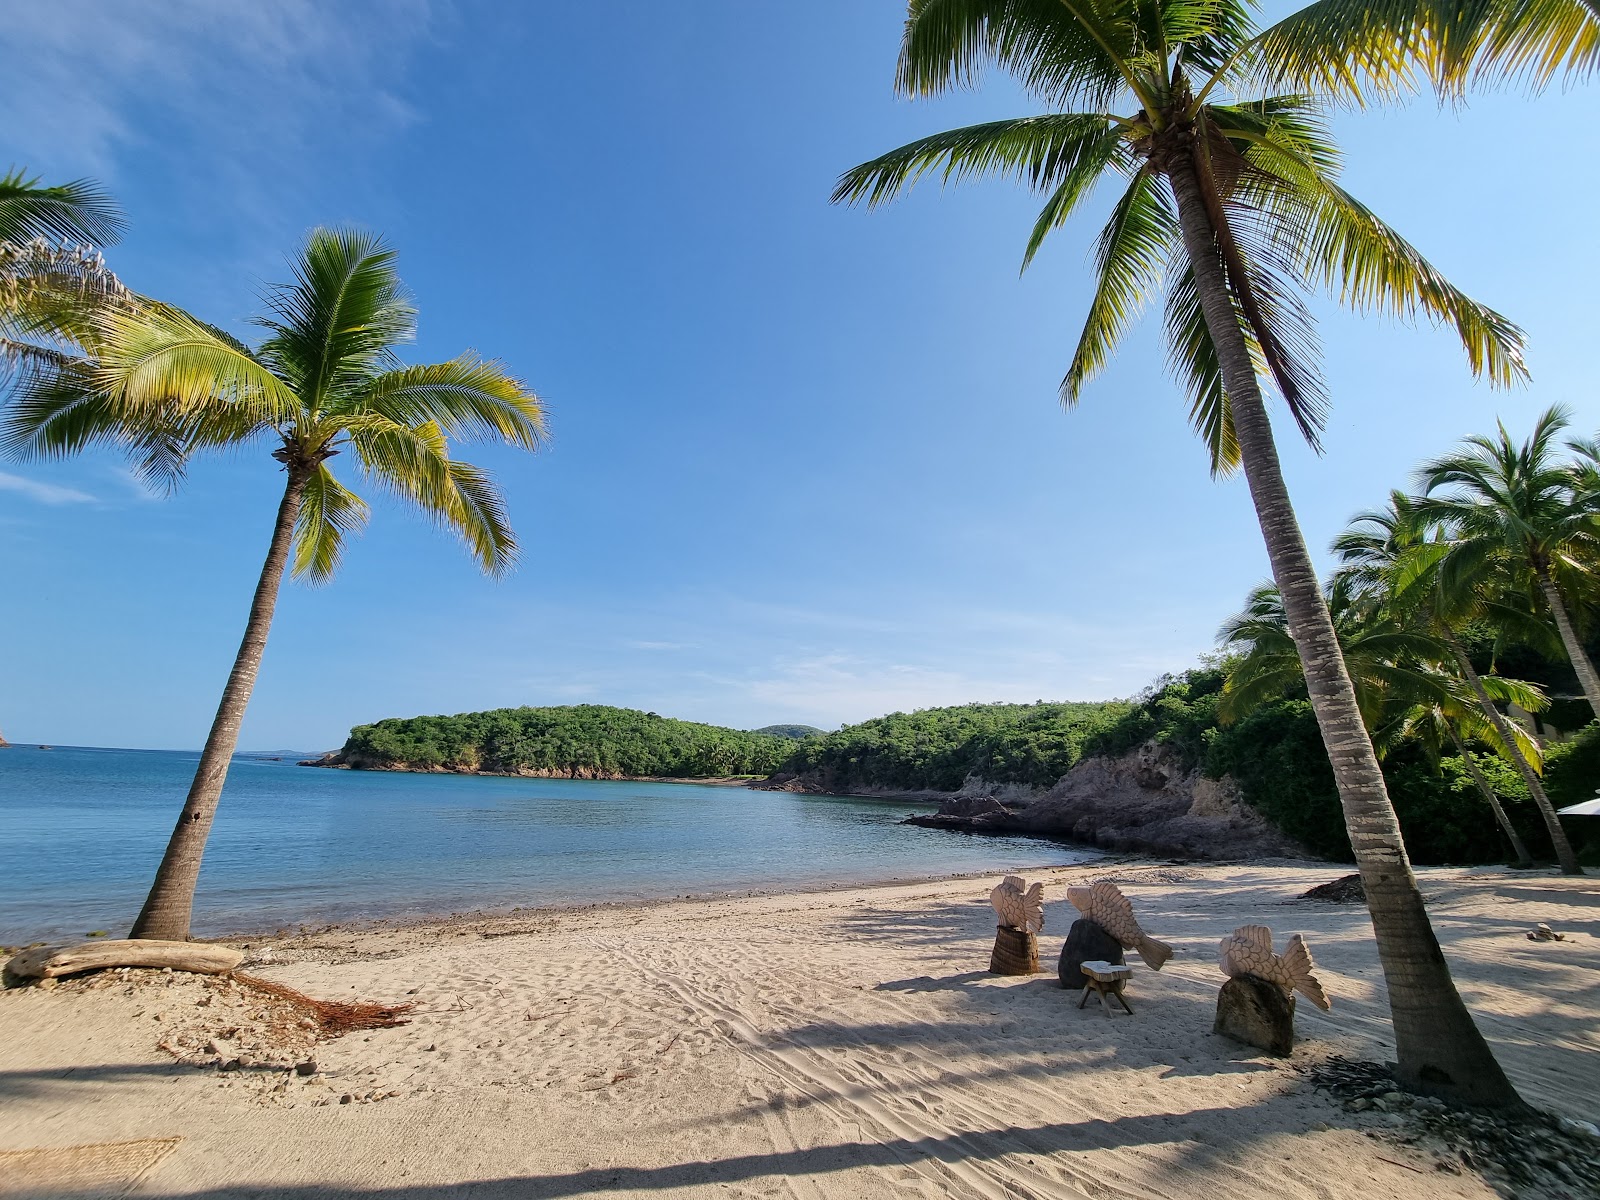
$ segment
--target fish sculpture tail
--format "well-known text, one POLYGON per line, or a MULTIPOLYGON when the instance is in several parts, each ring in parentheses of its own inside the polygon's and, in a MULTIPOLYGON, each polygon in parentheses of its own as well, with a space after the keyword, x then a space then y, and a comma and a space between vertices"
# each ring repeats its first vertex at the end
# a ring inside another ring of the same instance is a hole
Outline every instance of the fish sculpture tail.
POLYGON ((1290 937, 1284 954, 1280 958, 1281 968, 1286 981, 1292 989, 1298 991, 1314 1004, 1325 1011, 1331 1008, 1331 1003, 1319 981, 1313 973, 1315 966, 1309 948, 1300 934, 1295 934, 1290 937))
POLYGON ((1137 939, 1134 947, 1141 958, 1152 970, 1159 970, 1175 954, 1172 946, 1141 933, 1137 939))

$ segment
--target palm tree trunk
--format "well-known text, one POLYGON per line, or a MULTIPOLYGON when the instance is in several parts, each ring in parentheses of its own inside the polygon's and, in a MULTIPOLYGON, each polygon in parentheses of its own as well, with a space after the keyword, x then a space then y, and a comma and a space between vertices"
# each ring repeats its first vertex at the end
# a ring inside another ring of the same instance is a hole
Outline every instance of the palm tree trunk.
POLYGON ((1517 866, 1525 868, 1532 865, 1531 857, 1525 844, 1506 813, 1496 793, 1472 757, 1470 752, 1455 729, 1453 723, 1446 719, 1444 723, 1452 742, 1475 785, 1489 805, 1498 824, 1509 840, 1513 849, 1517 866))
POLYGON ((1287 492, 1255 370, 1224 271, 1217 237, 1191 154, 1174 153, 1165 165, 1174 190, 1183 238, 1209 332, 1217 350, 1245 474, 1333 772, 1364 886, 1389 995, 1400 1079, 1410 1087, 1453 1095, 1477 1104, 1511 1106, 1522 1104, 1458 994, 1426 911, 1373 747, 1361 716, 1326 604, 1287 492))
POLYGON ((1558 588, 1546 567, 1540 566, 1538 570, 1539 584, 1556 623, 1562 641, 1595 717, 1600 718, 1600 678, 1573 626, 1558 588))
POLYGON ((1441 633, 1473 690, 1481 708, 1493 724, 1533 798, 1549 831, 1554 849, 1563 874, 1570 875, 1584 874, 1538 776, 1517 744, 1507 718, 1495 707, 1463 646, 1452 630, 1441 623, 1441 633))
POLYGON ((290 465, 284 496, 279 507, 270 546, 255 592, 245 632, 183 808, 164 855, 151 890, 131 932, 131 938, 183 940, 188 939, 194 894, 209 833, 238 740, 241 723, 255 684, 273 616, 309 474, 290 465))

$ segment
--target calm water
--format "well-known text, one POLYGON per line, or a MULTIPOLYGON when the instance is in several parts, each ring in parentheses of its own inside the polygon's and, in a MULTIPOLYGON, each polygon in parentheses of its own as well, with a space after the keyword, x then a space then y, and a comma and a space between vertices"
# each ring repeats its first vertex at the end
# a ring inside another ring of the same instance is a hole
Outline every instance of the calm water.
MULTIPOLYGON (((429 915, 474 909, 606 901, 902 878, 1082 861, 1093 852, 1039 840, 979 838, 896 824, 909 811, 904 804, 693 785, 510 779, 319 770, 241 756, 233 766, 209 844, 196 902, 195 933, 222 933, 355 918, 429 915)), ((137 912, 185 795, 198 755, 184 752, 15 747, 0 751, 0 945, 105 930, 123 936, 137 912)))

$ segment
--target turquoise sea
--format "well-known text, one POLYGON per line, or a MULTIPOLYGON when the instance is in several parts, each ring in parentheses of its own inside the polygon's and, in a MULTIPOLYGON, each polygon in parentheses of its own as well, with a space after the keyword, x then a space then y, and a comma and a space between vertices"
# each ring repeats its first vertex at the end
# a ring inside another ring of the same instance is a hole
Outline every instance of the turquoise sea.
MULTIPOLYGON (((198 935, 257 931, 351 919, 431 916, 462 911, 798 888, 1085 861, 1095 852, 1035 839, 974 837, 897 824, 915 805, 857 798, 818 797, 702 785, 519 779, 320 770, 243 754, 235 759, 207 852, 196 903, 194 930, 198 935)), ((122 937, 135 916, 181 806, 198 754, 190 752, 15 746, 0 751, 0 945, 105 931, 122 937)))

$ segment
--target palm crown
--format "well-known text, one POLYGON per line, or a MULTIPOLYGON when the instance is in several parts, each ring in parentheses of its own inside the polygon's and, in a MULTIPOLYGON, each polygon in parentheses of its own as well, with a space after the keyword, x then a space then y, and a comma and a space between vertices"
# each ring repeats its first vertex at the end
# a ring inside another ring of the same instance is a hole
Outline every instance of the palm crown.
POLYGON ((316 582, 336 572, 346 537, 364 526, 368 505, 333 474, 328 461, 348 449, 364 477, 460 535, 485 570, 502 572, 514 558, 516 543, 490 475, 450 455, 451 439, 489 438, 533 450, 545 436, 539 400, 498 365, 467 354, 433 365, 406 366, 396 350, 413 335, 415 314, 394 269, 394 253, 376 237, 346 229, 313 232, 294 265, 295 280, 270 292, 263 340, 253 348, 175 308, 147 303, 103 312, 94 324, 94 358, 24 391, 3 419, 0 435, 15 454, 54 457, 97 443, 116 443, 133 451, 141 474, 153 482, 174 484, 195 451, 265 439, 279 443, 272 452, 303 496, 294 542, 294 571, 316 582))
POLYGON ((1457 329, 1474 370, 1503 385, 1523 377, 1520 330, 1455 288, 1404 239, 1337 184, 1340 157, 1316 103, 1305 95, 1249 95, 1262 67, 1247 5, 1231 0, 911 0, 896 83, 905 94, 925 95, 974 81, 986 59, 1014 74, 1034 97, 1060 111, 953 130, 912 142, 844 174, 834 199, 881 203, 932 171, 951 181, 988 172, 1009 175, 1048 195, 1025 250, 1024 267, 1049 233, 1073 215, 1103 176, 1116 175, 1127 183, 1097 241, 1095 296, 1061 389, 1063 402, 1073 405, 1149 299, 1163 291, 1170 363, 1187 388, 1193 424, 1209 446, 1214 471, 1230 472, 1240 457, 1219 358, 1181 242, 1179 214, 1166 177, 1180 160, 1193 170, 1217 237, 1231 298, 1258 372, 1271 379, 1307 440, 1316 445, 1327 406, 1304 289, 1322 287, 1358 310, 1428 316, 1457 329))

